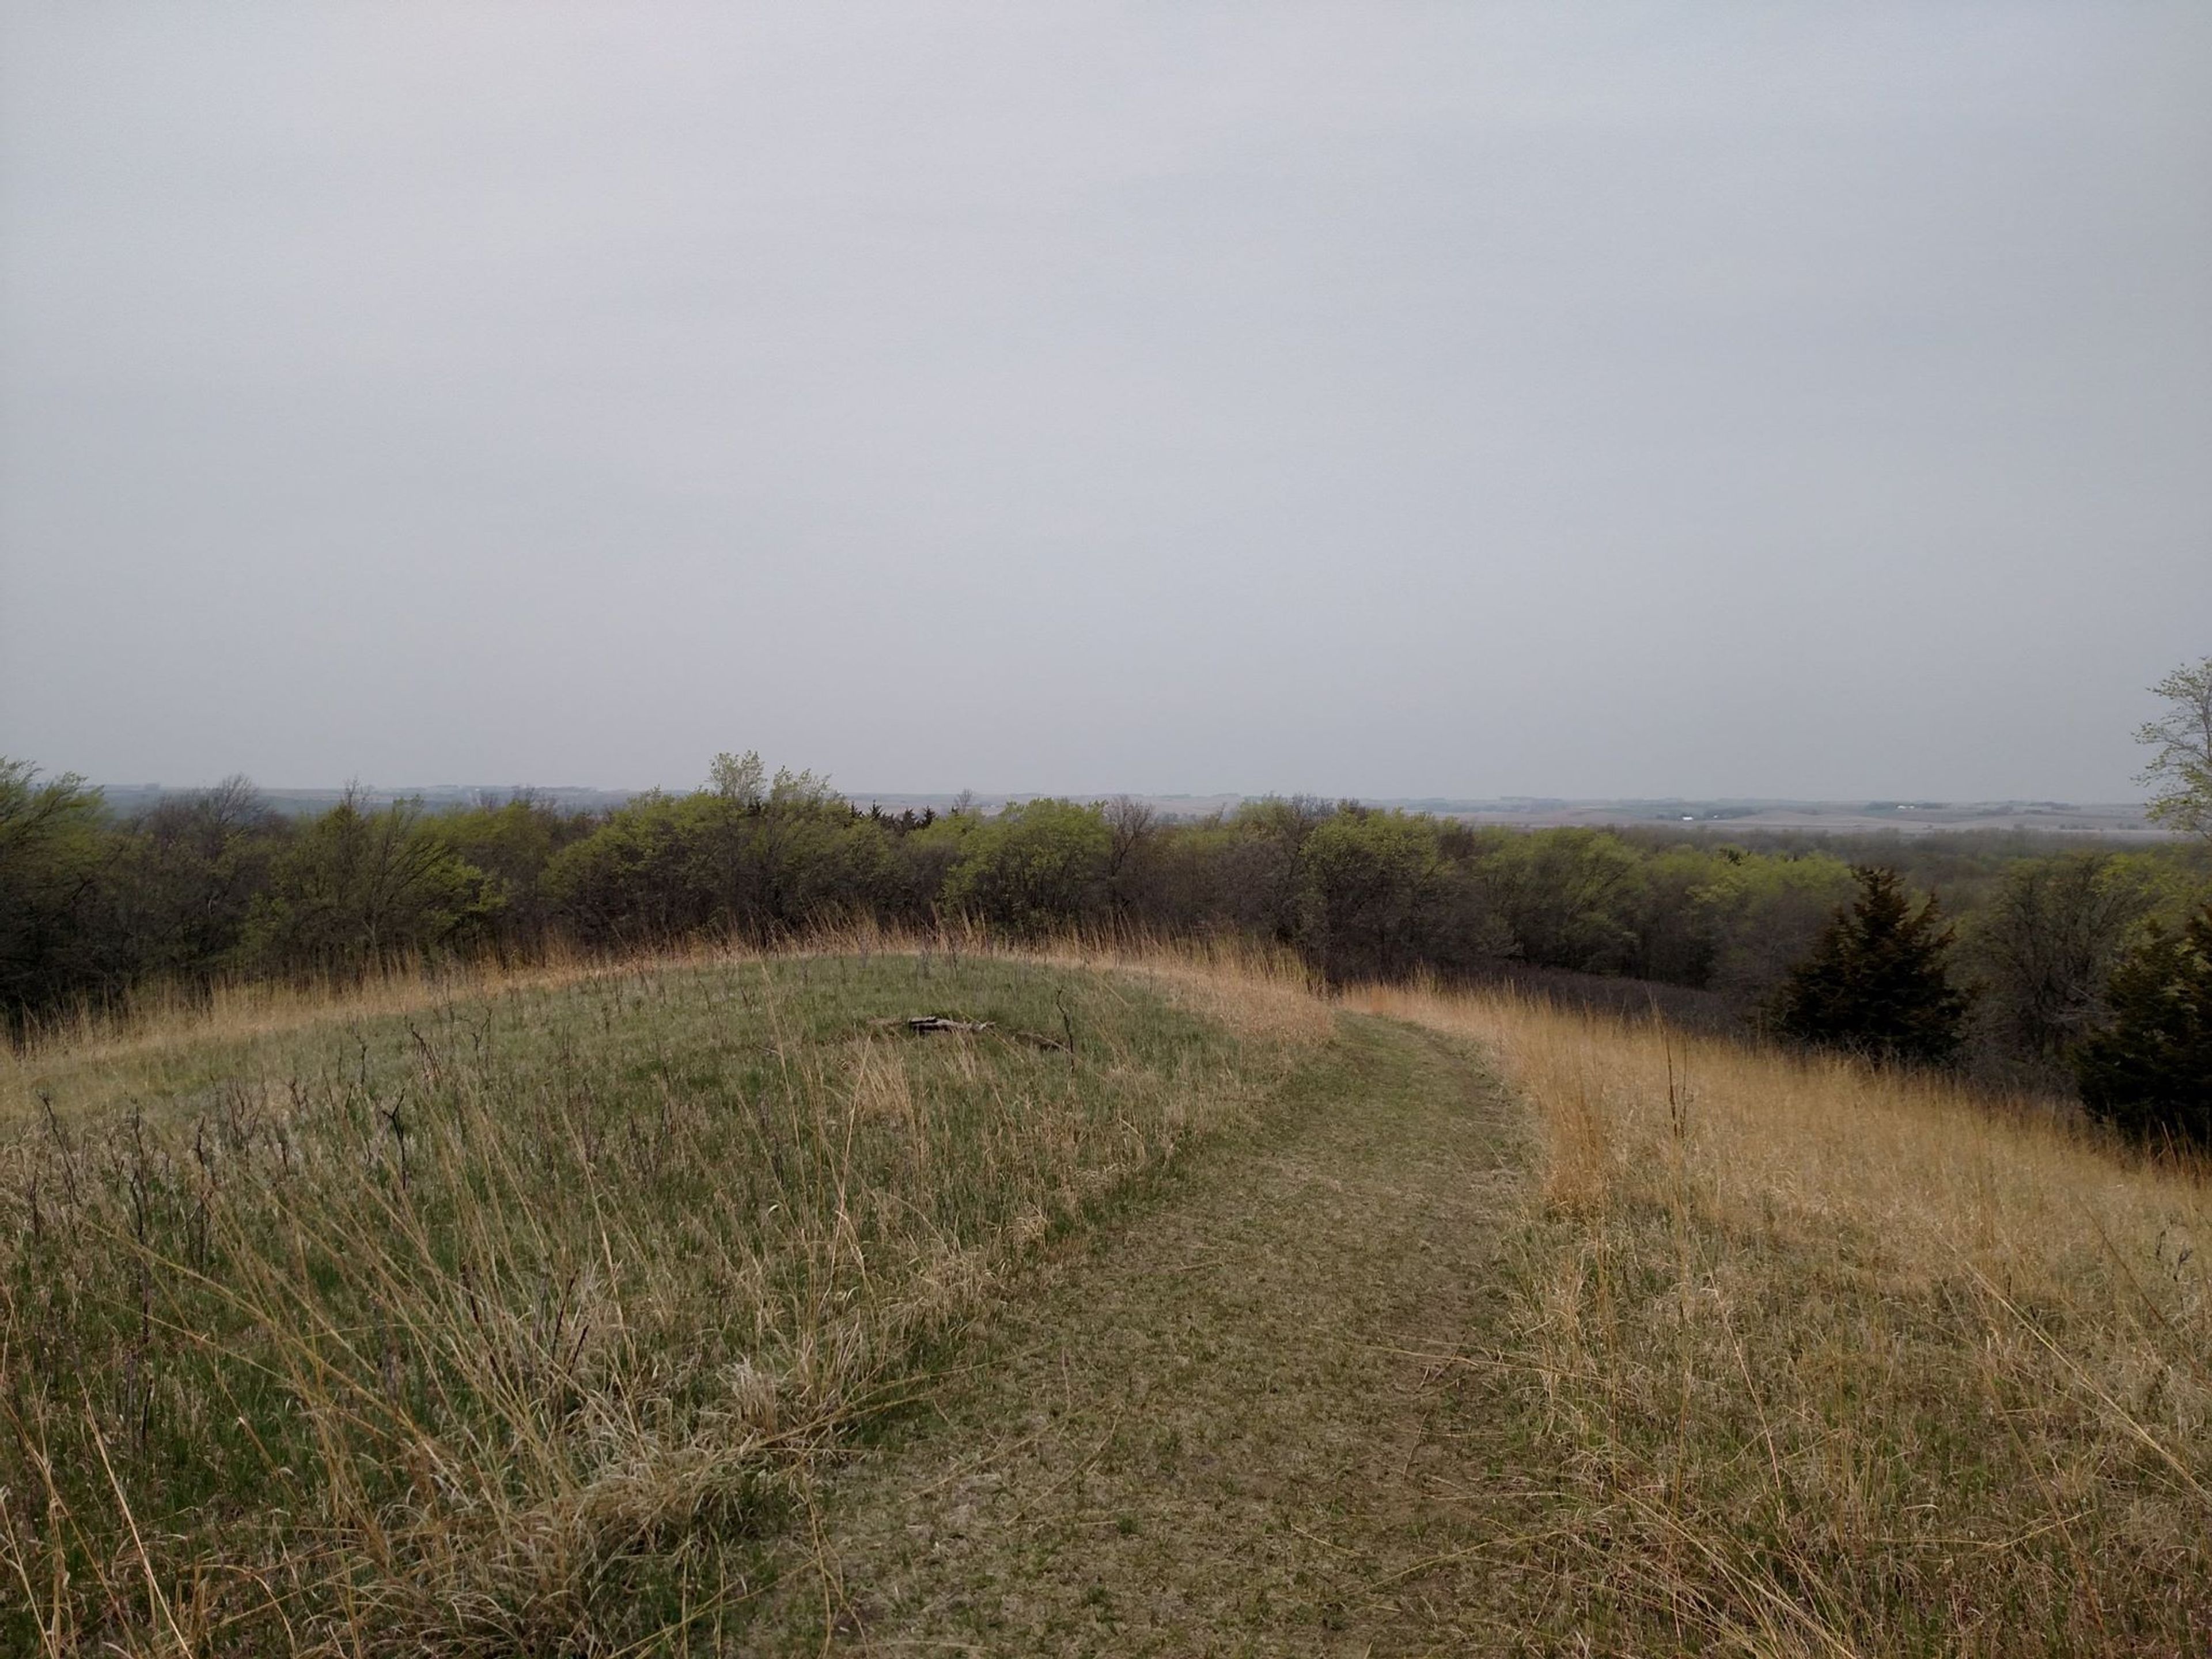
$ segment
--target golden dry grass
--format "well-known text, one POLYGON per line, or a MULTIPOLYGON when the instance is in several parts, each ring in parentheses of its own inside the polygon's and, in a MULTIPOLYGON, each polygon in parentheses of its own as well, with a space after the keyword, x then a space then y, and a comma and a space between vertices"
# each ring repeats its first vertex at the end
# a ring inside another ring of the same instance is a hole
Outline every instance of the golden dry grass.
POLYGON ((1449 994, 1419 988, 1361 992, 1356 1006, 1478 1039, 1537 1109, 1544 1134, 1543 1201, 1519 1273, 1522 1328, 1514 1352, 1468 1357, 1526 1380, 1534 1453, 1559 1461, 1577 1547, 1559 1562, 1623 1650, 1729 1648, 1759 1654, 2197 1652, 2212 1650, 2212 1200, 2203 1168, 2159 1163, 2112 1146, 2057 1111, 1840 1060, 1774 1052, 1553 1006, 1511 994, 1449 994))

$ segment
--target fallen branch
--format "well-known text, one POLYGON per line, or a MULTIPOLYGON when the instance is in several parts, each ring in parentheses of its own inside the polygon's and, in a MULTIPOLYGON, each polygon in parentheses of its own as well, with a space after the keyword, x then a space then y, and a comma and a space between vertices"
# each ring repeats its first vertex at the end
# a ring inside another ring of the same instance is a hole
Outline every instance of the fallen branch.
POLYGON ((1063 1038, 1042 1032, 1020 1029, 1004 1030, 988 1020, 964 1020, 939 1014, 882 1020, 875 1023, 883 1029, 902 1028, 911 1035, 922 1036, 939 1034, 974 1035, 988 1034, 1050 1051, 1073 1054, 1072 1045, 1063 1038))

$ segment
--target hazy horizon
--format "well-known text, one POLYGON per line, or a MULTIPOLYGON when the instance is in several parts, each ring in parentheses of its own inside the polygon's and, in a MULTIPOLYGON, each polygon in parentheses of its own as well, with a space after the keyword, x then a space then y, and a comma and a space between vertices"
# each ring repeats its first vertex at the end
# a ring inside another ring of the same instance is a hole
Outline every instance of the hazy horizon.
POLYGON ((76 8, 0 3, 0 753, 110 781, 505 779, 612 790, 696 785, 716 750, 746 750, 869 790, 1548 798, 2132 801, 2150 682, 2212 648, 2212 9, 2196 5, 1158 7, 755 9, 524 6, 76 8))
MULTIPOLYGON (((851 784, 833 776, 821 779, 835 795, 855 802, 886 805, 951 804, 967 797, 990 809, 1005 803, 1049 799, 1089 803, 1125 798, 1139 801, 1212 804, 1299 798, 1326 802, 1352 800, 1375 805, 1453 810, 1528 805, 1592 809, 1683 805, 1838 809, 1864 804, 1935 811, 1979 807, 2054 807, 2071 810, 2144 808, 2143 792, 2109 800, 2039 797, 1956 798, 1902 797, 1895 793, 1841 797, 1799 797, 1664 794, 1565 797, 1515 794, 1478 797, 1430 794, 1363 795, 1322 792, 1197 790, 1182 791, 1108 790, 1079 787, 1003 789, 973 787, 891 790, 851 784)), ((678 793, 712 787, 703 781, 670 781, 632 787, 607 786, 570 779, 387 781, 356 778, 342 782, 268 781, 234 773, 219 779, 187 781, 86 778, 87 786, 126 798, 157 791, 164 796, 200 793, 240 777, 265 796, 295 799, 335 799, 353 790, 372 800, 418 797, 441 808, 449 800, 465 797, 494 799, 521 791, 548 797, 630 799, 653 792, 678 793)))

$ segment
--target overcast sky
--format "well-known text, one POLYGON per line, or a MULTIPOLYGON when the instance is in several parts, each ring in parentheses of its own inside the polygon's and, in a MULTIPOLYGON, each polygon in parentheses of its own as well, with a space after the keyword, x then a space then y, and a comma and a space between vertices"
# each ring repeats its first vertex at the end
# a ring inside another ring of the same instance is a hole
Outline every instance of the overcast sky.
POLYGON ((1515 5, 173 5, 0 1, 0 751, 110 781, 696 783, 715 750, 752 747, 859 790, 2129 799, 2149 680, 2212 649, 2212 5, 2185 3, 1515 5))

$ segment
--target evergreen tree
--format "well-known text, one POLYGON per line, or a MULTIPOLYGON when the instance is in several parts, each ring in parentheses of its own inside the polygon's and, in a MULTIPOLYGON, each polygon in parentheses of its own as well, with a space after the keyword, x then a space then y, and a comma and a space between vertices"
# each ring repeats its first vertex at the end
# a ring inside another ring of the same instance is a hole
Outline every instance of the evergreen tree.
POLYGON ((1809 956, 1791 971, 1778 994, 1773 1024, 1782 1034, 1802 1042, 1856 1052, 1879 1060, 1939 1063, 1951 1057, 1960 1045, 1967 1005, 1966 995, 1949 981, 1946 962, 1954 938, 1932 896, 1915 912, 1896 871, 1856 865, 1851 872, 1861 890, 1854 903, 1837 912, 1809 956))
POLYGON ((2107 995, 2112 1022, 2076 1051, 2075 1068, 2084 1102, 2094 1115, 2141 1137, 2154 1139, 2176 1139, 2212 1147, 2212 905, 2206 906, 2178 936, 2156 927, 2113 973, 2107 995))

